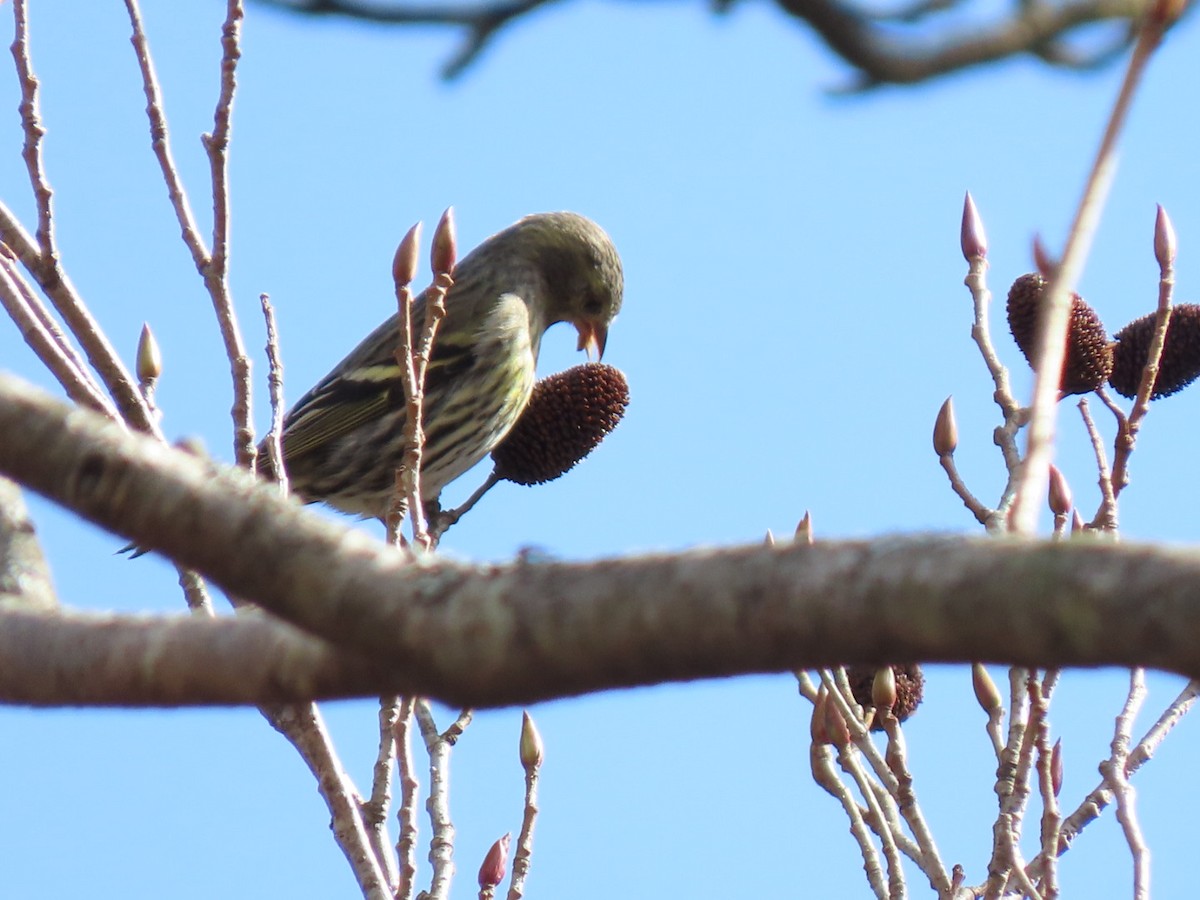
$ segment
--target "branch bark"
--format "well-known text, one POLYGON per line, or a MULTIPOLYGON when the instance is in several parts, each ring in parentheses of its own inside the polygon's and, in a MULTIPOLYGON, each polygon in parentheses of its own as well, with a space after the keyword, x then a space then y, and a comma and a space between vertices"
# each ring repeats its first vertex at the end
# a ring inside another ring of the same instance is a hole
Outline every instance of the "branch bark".
MULTIPOLYGON (((278 616, 349 651, 351 661, 374 660, 383 684, 323 684, 326 695, 414 692, 460 706, 502 706, 619 687, 854 663, 990 661, 1033 666, 1143 665, 1200 677, 1200 551, 1081 540, 1061 543, 923 536, 771 547, 755 546, 574 563, 531 563, 485 566, 402 553, 358 532, 313 517, 244 474, 163 446, 81 409, 71 409, 11 378, 0 376, 0 471, 90 520, 198 570, 231 593, 255 601, 278 616)), ((223 699, 214 690, 197 699, 174 695, 170 702, 250 702, 243 692, 223 699)), ((227 653, 221 665, 245 665, 227 653)))

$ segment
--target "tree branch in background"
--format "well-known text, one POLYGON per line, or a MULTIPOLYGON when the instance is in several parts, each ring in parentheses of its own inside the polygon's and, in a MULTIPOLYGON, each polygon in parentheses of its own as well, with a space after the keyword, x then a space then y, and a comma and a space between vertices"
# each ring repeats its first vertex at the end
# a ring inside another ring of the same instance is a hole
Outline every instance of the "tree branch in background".
MULTIPOLYGON (((1112 63, 1132 42, 1133 31, 1127 26, 1145 9, 1142 0, 1060 0, 1056 2, 1012 2, 1006 14, 996 19, 993 8, 980 9, 971 25, 963 26, 964 15, 983 5, 965 0, 922 0, 898 12, 890 9, 875 12, 835 0, 774 0, 781 12, 809 26, 856 74, 849 90, 862 90, 888 84, 914 84, 1019 55, 1033 55, 1052 67, 1080 70, 1094 69, 1112 63), (1107 39, 1076 46, 1071 41, 1077 29, 1105 21, 1114 25, 1107 39)), ((444 79, 455 79, 473 64, 501 31, 556 0, 497 0, 493 2, 453 3, 364 2, 360 0, 256 0, 262 4, 309 16, 334 16, 385 25, 451 27, 462 31, 462 43, 441 70, 444 79)), ((718 0, 713 6, 719 14, 735 6, 734 0, 718 0)))
POLYGON ((54 612, 58 605, 50 573, 18 486, 10 480, 0 477, 0 610, 15 609, 30 611, 54 612))

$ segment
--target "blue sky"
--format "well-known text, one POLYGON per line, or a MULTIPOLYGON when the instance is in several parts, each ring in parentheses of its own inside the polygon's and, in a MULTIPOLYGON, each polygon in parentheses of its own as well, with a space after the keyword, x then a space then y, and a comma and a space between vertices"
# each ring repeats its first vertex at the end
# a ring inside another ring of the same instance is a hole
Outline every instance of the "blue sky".
MULTIPOLYGON (((999 420, 986 373, 969 336, 971 309, 957 237, 963 190, 972 190, 989 231, 994 292, 1028 269, 1032 234, 1060 245, 1121 73, 1080 77, 1019 60, 917 88, 835 99, 825 92, 848 78, 840 62, 765 3, 716 19, 700 4, 558 4, 505 33, 464 78, 447 86, 436 75, 458 39, 448 30, 391 31, 249 9, 234 126, 232 283, 248 344, 257 354, 257 425, 268 423, 258 293, 269 292, 280 317, 288 397, 296 398, 392 309, 391 254, 407 227, 454 204, 464 249, 527 212, 565 208, 591 215, 609 231, 624 257, 627 297, 605 359, 627 372, 633 400, 624 423, 578 470, 546 487, 500 486, 445 538, 444 551, 468 559, 505 559, 527 546, 564 559, 761 540, 766 528, 784 536, 809 508, 820 538, 928 530, 978 531, 946 484, 929 445, 935 411, 953 393, 960 423, 959 465, 975 492, 993 502, 1004 476, 990 433, 999 420)), ((807 775, 808 708, 785 675, 620 692, 535 708, 548 750, 530 897, 866 896, 868 890, 842 813, 807 775)), ((7 812, 0 819, 0 879, 7 897, 191 897, 354 896, 352 877, 328 833, 326 812, 296 754, 252 711, 108 712, 0 710, 0 769, 7 812)), ((152 323, 167 362, 158 393, 168 436, 199 435, 215 457, 231 456, 228 373, 209 304, 181 241, 150 153, 137 70, 119 5, 66 1, 33 7, 33 38, 64 265, 116 343, 131 356, 143 320, 152 323)), ((1156 202, 1168 208, 1179 235, 1178 300, 1197 299, 1194 241, 1200 234, 1200 130, 1180 98, 1197 77, 1195 21, 1187 21, 1156 58, 1130 120, 1116 185, 1081 290, 1112 330, 1154 308, 1157 278, 1151 243, 1156 202)), ((961 861, 972 884, 984 879, 994 811, 994 765, 965 667, 932 670, 925 705, 906 730, 918 792, 948 864, 961 861)), ((197 134, 211 128, 222 3, 145 4, 179 165, 205 223, 207 171, 197 134)), ((1196 390, 1156 403, 1143 432, 1121 513, 1125 538, 1196 543, 1196 390)), ((182 607, 172 570, 159 560, 114 557, 119 541, 31 499, 63 602, 77 607, 173 613, 182 607)), ((482 713, 454 753, 453 796, 460 874, 454 897, 471 897, 478 862, 494 838, 520 825, 521 772, 515 756, 520 710, 482 713)), ((1159 893, 1180 896, 1189 884, 1196 725, 1186 720, 1135 781, 1159 893)), ((1068 673, 1052 716, 1064 744, 1068 809, 1094 786, 1124 694, 1124 672, 1068 673)), ((1090 827, 1062 862, 1067 895, 1107 896, 1131 883, 1129 859, 1112 816, 1090 827)), ((0 194, 28 223, 33 209, 21 164, 16 79, 0 82, 0 194)), ((339 703, 326 707, 346 765, 362 786, 373 758, 374 703, 339 703)), ((1088 519, 1098 503, 1094 469, 1074 405, 1063 403, 1060 462, 1088 519)), ((12 328, 0 329, 2 367, 52 387, 12 328)), ((543 342, 543 373, 575 363, 573 336, 561 327, 543 342)), ((1031 380, 1000 316, 993 326, 1021 397, 1031 380)), ((1183 682, 1155 674, 1139 735, 1183 682)), ((451 487, 450 500, 469 494, 483 471, 451 487)))

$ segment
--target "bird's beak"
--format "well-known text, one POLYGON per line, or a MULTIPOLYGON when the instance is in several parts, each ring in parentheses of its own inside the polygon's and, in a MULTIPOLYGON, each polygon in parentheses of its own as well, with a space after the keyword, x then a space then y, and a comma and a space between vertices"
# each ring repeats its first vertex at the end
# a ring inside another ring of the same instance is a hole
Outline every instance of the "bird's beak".
POLYGON ((602 359, 607 339, 607 325, 586 321, 575 323, 579 336, 577 350, 586 350, 590 362, 595 351, 597 361, 602 359))

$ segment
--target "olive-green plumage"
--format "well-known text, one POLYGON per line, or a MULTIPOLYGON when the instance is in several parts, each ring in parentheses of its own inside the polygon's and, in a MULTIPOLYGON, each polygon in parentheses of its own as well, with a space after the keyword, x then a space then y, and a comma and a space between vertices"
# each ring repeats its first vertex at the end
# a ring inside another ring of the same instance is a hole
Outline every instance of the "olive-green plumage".
MULTIPOLYGON (((528 401, 535 379, 535 368, 543 332, 557 322, 571 322, 579 332, 579 349, 594 348, 602 355, 609 325, 621 307, 624 281, 619 257, 609 238, 595 223, 577 214, 560 212, 531 215, 487 239, 458 263, 427 372, 423 409, 424 445, 421 481, 424 498, 434 500, 444 486, 486 456, 511 428, 528 401)), ((285 418, 282 438, 283 460, 292 491, 307 501, 323 501, 347 513, 383 517, 393 496, 396 469, 403 460, 406 402, 395 353, 399 343, 399 317, 395 314, 377 328, 292 408, 285 418)), ((423 321, 426 293, 416 299, 413 317, 415 329, 423 321)))

